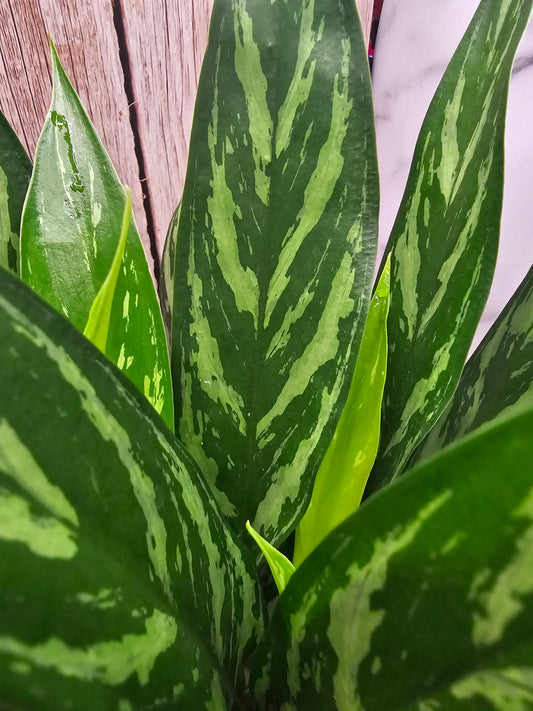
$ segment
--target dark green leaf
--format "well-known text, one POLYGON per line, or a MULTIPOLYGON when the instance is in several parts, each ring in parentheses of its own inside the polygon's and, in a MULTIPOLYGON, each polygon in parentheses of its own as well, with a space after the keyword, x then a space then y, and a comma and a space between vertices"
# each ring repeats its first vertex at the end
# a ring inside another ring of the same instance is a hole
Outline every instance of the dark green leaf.
POLYGON ((260 649, 252 679, 260 708, 292 710, 425 711, 440 709, 448 711, 521 710, 533 708, 533 482, 530 469, 533 458, 533 406, 516 408, 441 453, 376 495, 326 538, 294 573, 278 603, 264 642, 260 649))
POLYGON ((437 425, 430 433, 416 454, 416 461, 426 457, 456 439, 460 438, 515 404, 533 403, 533 266, 500 316, 466 365, 453 398, 437 425))
POLYGON ((179 220, 175 282, 172 363, 177 404, 176 431, 196 458, 225 511, 241 531, 248 517, 256 530, 275 545, 285 538, 307 506, 311 485, 347 396, 369 303, 369 287, 375 252, 378 185, 370 83, 366 52, 354 1, 238 0, 232 3, 219 0, 214 5, 208 49, 202 72, 191 141, 191 153, 179 220))
POLYGON ((0 110, 0 265, 18 275, 18 259, 20 226, 22 210, 30 179, 32 168, 31 162, 16 135, 2 112, 0 110))
MULTIPOLYGON (((21 238, 21 276, 37 293, 68 318, 82 332, 86 326, 92 305, 110 270, 119 240, 126 197, 118 177, 82 105, 53 50, 52 54, 54 87, 51 108, 37 146, 34 169, 22 219, 21 238)), ((132 219, 114 297, 106 354, 130 379, 149 400, 169 426, 173 428, 173 403, 167 343, 155 289, 137 230, 132 219)))
POLYGON ((171 344, 171 338, 174 303, 174 282, 175 260, 180 207, 179 204, 174 213, 169 226, 161 259, 161 268, 159 286, 158 292, 162 315, 167 337, 168 344, 171 344))
POLYGON ((531 10, 531 0, 483 0, 476 13, 438 88, 421 129, 405 194, 387 248, 392 253, 391 300, 389 319, 389 356, 384 401, 380 449, 368 489, 374 490, 400 473, 414 450, 438 419, 455 390, 490 287, 497 253, 503 186, 503 146, 506 103, 513 58, 531 10))
POLYGON ((371 302, 359 353, 347 401, 328 449, 317 473, 309 506, 296 529, 294 556, 294 566, 299 566, 303 560, 331 530, 356 510, 360 504, 366 484, 376 456, 379 441, 381 406, 386 374, 387 350, 387 317, 389 306, 390 266, 387 262, 371 302))
POLYGON ((0 706, 19 709, 97 711, 130 711, 134 709, 223 709, 230 704, 242 659, 261 632, 262 605, 253 573, 190 458, 131 383, 68 323, 7 272, 0 272, 0 579, 0 706))

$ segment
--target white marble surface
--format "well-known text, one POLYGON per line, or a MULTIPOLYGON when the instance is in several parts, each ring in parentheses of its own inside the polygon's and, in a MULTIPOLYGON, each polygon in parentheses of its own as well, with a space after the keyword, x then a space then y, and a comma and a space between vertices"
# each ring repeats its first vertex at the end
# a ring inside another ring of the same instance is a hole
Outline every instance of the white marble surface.
MULTIPOLYGON (((403 193, 418 133, 428 106, 446 66, 477 8, 478 0, 385 0, 378 34, 373 75, 377 138, 381 191, 380 230, 380 256, 383 251, 403 193)), ((499 257, 492 290, 473 345, 477 344, 526 274, 533 260, 533 23, 531 20, 516 57, 510 89, 505 142, 505 184, 499 257)))

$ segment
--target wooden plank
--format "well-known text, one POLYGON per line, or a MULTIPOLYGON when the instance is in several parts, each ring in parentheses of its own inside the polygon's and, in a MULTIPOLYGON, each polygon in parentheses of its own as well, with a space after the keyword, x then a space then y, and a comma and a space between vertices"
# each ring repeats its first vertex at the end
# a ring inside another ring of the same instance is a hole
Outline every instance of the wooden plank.
POLYGON ((48 41, 38 6, 32 2, 25 3, 21 0, 12 0, 12 2, 0 2, 0 106, 9 121, 32 158, 41 127, 50 101, 50 87, 51 83, 48 41))
POLYGON ((122 182, 131 187, 134 214, 148 256, 150 251, 142 193, 126 94, 117 38, 114 25, 112 0, 75 0, 0 0, 0 106, 32 157, 42 124, 49 107, 51 95, 51 78, 48 35, 52 37, 66 71, 79 94, 116 168, 122 182))
POLYGON ((145 3, 120 0, 130 64, 131 77, 149 196, 154 228, 159 254, 162 250, 169 222, 181 196, 185 175, 194 104, 200 69, 207 42, 209 21, 213 0, 155 0, 145 3))
POLYGON ((368 47, 369 43, 372 20, 374 5, 375 0, 356 0, 356 2, 360 15, 366 46, 368 47))

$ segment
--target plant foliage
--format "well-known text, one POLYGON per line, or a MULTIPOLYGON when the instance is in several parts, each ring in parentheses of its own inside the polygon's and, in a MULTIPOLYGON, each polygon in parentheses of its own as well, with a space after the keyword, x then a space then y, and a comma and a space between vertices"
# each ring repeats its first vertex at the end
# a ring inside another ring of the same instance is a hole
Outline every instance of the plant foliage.
POLYGON ((503 186, 503 137, 507 92, 513 57, 530 14, 533 0, 482 0, 436 92, 420 134, 406 190, 372 296, 377 236, 378 186, 370 75, 354 0, 215 0, 208 48, 200 78, 184 197, 171 222, 164 251, 158 300, 124 190, 52 46, 54 93, 33 165, 2 115, 0 125, 0 709, 23 711, 190 709, 348 710, 533 709, 533 365, 532 270, 474 355, 464 363, 494 272, 503 186), (265 560, 273 570, 276 594, 265 560))

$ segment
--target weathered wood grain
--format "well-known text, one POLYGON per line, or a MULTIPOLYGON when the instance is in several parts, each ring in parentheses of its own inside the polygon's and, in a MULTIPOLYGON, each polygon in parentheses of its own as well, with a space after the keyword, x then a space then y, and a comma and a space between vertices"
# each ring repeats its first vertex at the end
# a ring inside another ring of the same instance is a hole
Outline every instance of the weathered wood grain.
POLYGON ((40 10, 36 3, 22 0, 12 0, 12 2, 0 2, 0 106, 32 158, 41 127, 50 101, 50 91, 51 81, 48 42, 40 10))
POLYGON ((356 2, 360 16, 366 45, 368 46, 369 42, 374 4, 375 0, 356 0, 356 2))
POLYGON ((49 107, 51 95, 50 53, 48 46, 48 35, 53 39, 62 62, 74 86, 78 92, 116 168, 122 182, 130 186, 134 213, 145 248, 150 255, 149 242, 137 162, 117 38, 114 25, 112 0, 74 0, 0 0, 0 106, 32 157, 42 124, 49 107))
POLYGON ((147 184, 158 250, 161 254, 169 222, 181 196, 185 174, 195 97, 201 64, 207 41, 209 21, 213 0, 153 0, 149 3, 120 0, 130 64, 131 78, 144 164, 148 179, 147 184))

